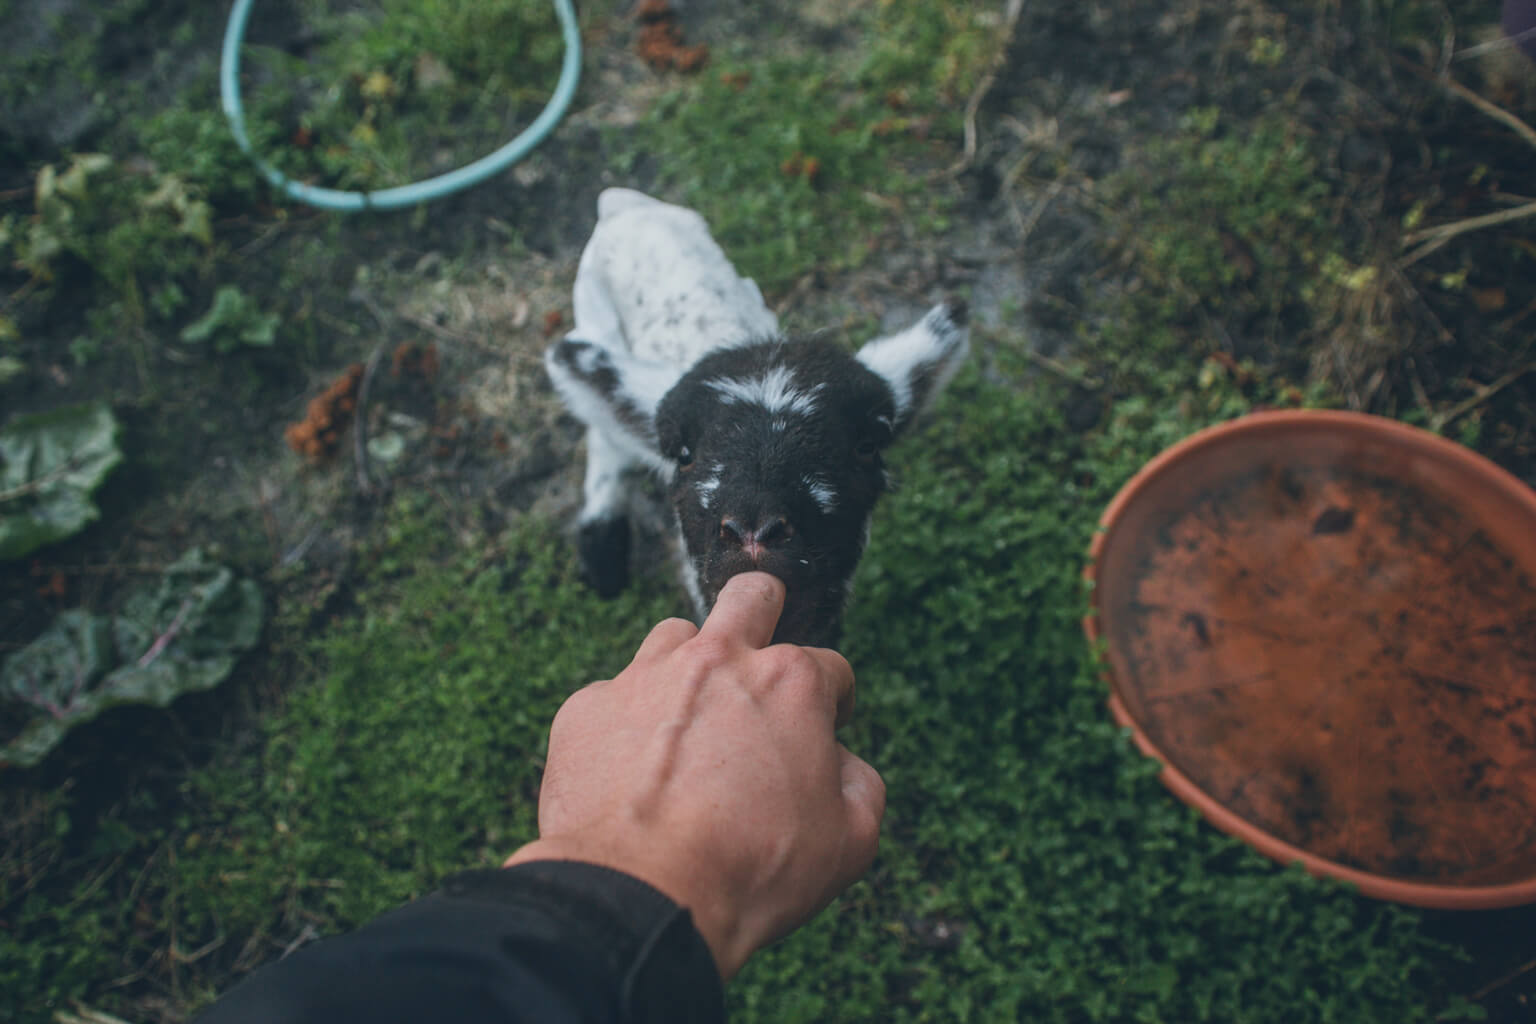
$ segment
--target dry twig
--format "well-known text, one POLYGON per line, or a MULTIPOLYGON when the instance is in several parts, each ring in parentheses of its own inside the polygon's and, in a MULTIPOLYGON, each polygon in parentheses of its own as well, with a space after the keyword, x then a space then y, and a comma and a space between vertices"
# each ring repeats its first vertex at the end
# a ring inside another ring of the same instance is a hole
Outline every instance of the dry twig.
POLYGON ((368 360, 358 391, 354 416, 354 458, 356 478, 360 493, 365 497, 372 496, 376 489, 370 475, 367 448, 366 410, 372 382, 382 358, 386 342, 380 341, 374 348, 368 360))
MULTIPOLYGON (((1527 203, 1514 208, 1456 221, 1404 235, 1402 242, 1403 246, 1418 245, 1399 265, 1406 266, 1426 256, 1460 234, 1536 215, 1536 203, 1527 203)), ((1397 56, 1395 61, 1416 75, 1439 86, 1515 132, 1526 143, 1536 149, 1536 130, 1520 118, 1452 78, 1448 72, 1437 74, 1411 60, 1397 56)))
POLYGON ((74 1011, 56 1010, 54 1017, 55 1024, 129 1024, 128 1021, 102 1011, 91 1008, 77 1001, 70 1001, 74 1011))
POLYGON ((1509 371, 1492 383, 1479 388, 1475 394, 1444 411, 1434 414, 1429 421, 1431 429, 1438 432, 1451 422, 1483 403, 1528 372, 1536 369, 1536 361, 1530 361, 1509 371))
POLYGON ((1479 1002, 1495 991, 1508 985, 1517 980, 1523 975, 1536 970, 1536 960, 1531 960, 1487 984, 1471 995, 1471 1001, 1479 1002))
POLYGON ((962 156, 957 162, 937 176, 942 179, 952 179, 967 170, 975 160, 978 148, 977 116, 981 105, 995 84, 999 73, 1005 65, 1008 52, 1026 0, 1007 0, 1002 31, 1002 41, 987 71, 967 102, 964 117, 964 140, 962 156))
POLYGON ((1404 246, 1417 245, 1418 247, 1404 257, 1399 265, 1406 266, 1412 264, 1442 246, 1456 236, 1469 232, 1528 217, 1536 216, 1536 201, 1524 205, 1487 214, 1463 219, 1410 233, 1403 236, 1401 242, 1404 246))
POLYGON ((1401 61, 1415 73, 1431 81, 1472 105, 1488 116, 1510 128, 1531 146, 1536 147, 1536 130, 1517 116, 1485 98, 1447 75, 1433 75, 1420 66, 1410 61, 1401 61))

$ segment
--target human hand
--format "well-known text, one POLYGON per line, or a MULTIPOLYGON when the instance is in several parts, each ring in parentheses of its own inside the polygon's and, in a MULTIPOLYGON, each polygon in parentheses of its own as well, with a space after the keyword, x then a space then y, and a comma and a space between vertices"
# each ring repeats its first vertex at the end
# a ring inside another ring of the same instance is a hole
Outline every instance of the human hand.
POLYGON ((876 851, 886 792, 878 773, 836 741, 834 730, 853 710, 854 676, 846 660, 832 650, 769 644, 785 599, 784 584, 768 574, 753 571, 729 579, 702 628, 674 618, 654 627, 629 666, 613 680, 591 684, 570 697, 554 718, 539 805, 540 838, 511 855, 505 865, 544 859, 577 860, 611 867, 643 880, 688 909, 727 981, 756 950, 802 925, 868 869, 876 851))

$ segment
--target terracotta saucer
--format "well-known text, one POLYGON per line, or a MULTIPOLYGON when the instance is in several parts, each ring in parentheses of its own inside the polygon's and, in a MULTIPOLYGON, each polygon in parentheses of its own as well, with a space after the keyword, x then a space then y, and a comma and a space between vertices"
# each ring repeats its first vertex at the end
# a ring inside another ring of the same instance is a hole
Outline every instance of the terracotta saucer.
POLYGON ((1092 548, 1093 610, 1084 624, 1091 642, 1103 644, 1114 716, 1132 729, 1143 751, 1163 762, 1165 783, 1216 825, 1276 859, 1357 884, 1367 895, 1430 907, 1476 909, 1536 902, 1536 491, 1459 445, 1391 420, 1340 412, 1260 413, 1198 433, 1158 456, 1124 487, 1105 512, 1092 548))

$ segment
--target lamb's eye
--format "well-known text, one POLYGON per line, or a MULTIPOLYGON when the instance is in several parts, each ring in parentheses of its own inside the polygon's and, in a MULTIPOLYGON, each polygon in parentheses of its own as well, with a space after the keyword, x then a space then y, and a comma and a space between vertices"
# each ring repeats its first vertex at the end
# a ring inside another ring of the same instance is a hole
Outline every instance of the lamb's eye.
POLYGON ((686 446, 681 446, 677 451, 675 458, 676 465, 680 469, 686 469, 690 467, 694 460, 694 455, 691 449, 686 446))
POLYGON ((867 462, 873 460, 877 455, 879 451, 879 447, 875 441, 871 439, 863 439, 857 443, 854 450, 856 456, 859 460, 867 462))

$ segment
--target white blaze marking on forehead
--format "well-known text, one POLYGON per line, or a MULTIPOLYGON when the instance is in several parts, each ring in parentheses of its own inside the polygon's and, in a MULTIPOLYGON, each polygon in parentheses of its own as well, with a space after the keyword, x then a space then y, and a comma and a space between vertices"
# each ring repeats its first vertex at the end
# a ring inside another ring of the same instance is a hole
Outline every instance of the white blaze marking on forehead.
POLYGON ((707 505, 722 482, 717 474, 700 480, 695 486, 696 491, 701 501, 707 505))
POLYGON ((837 496, 836 491, 825 481, 816 477, 807 476, 801 480, 808 492, 823 513, 830 513, 836 508, 837 496))
POLYGON ((787 366, 779 365, 770 368, 760 376, 743 379, 718 379, 707 382, 707 386, 719 394, 729 403, 743 402, 760 406, 769 413, 791 413, 801 415, 811 415, 817 407, 815 396, 824 385, 818 384, 807 390, 795 386, 793 373, 787 366))

